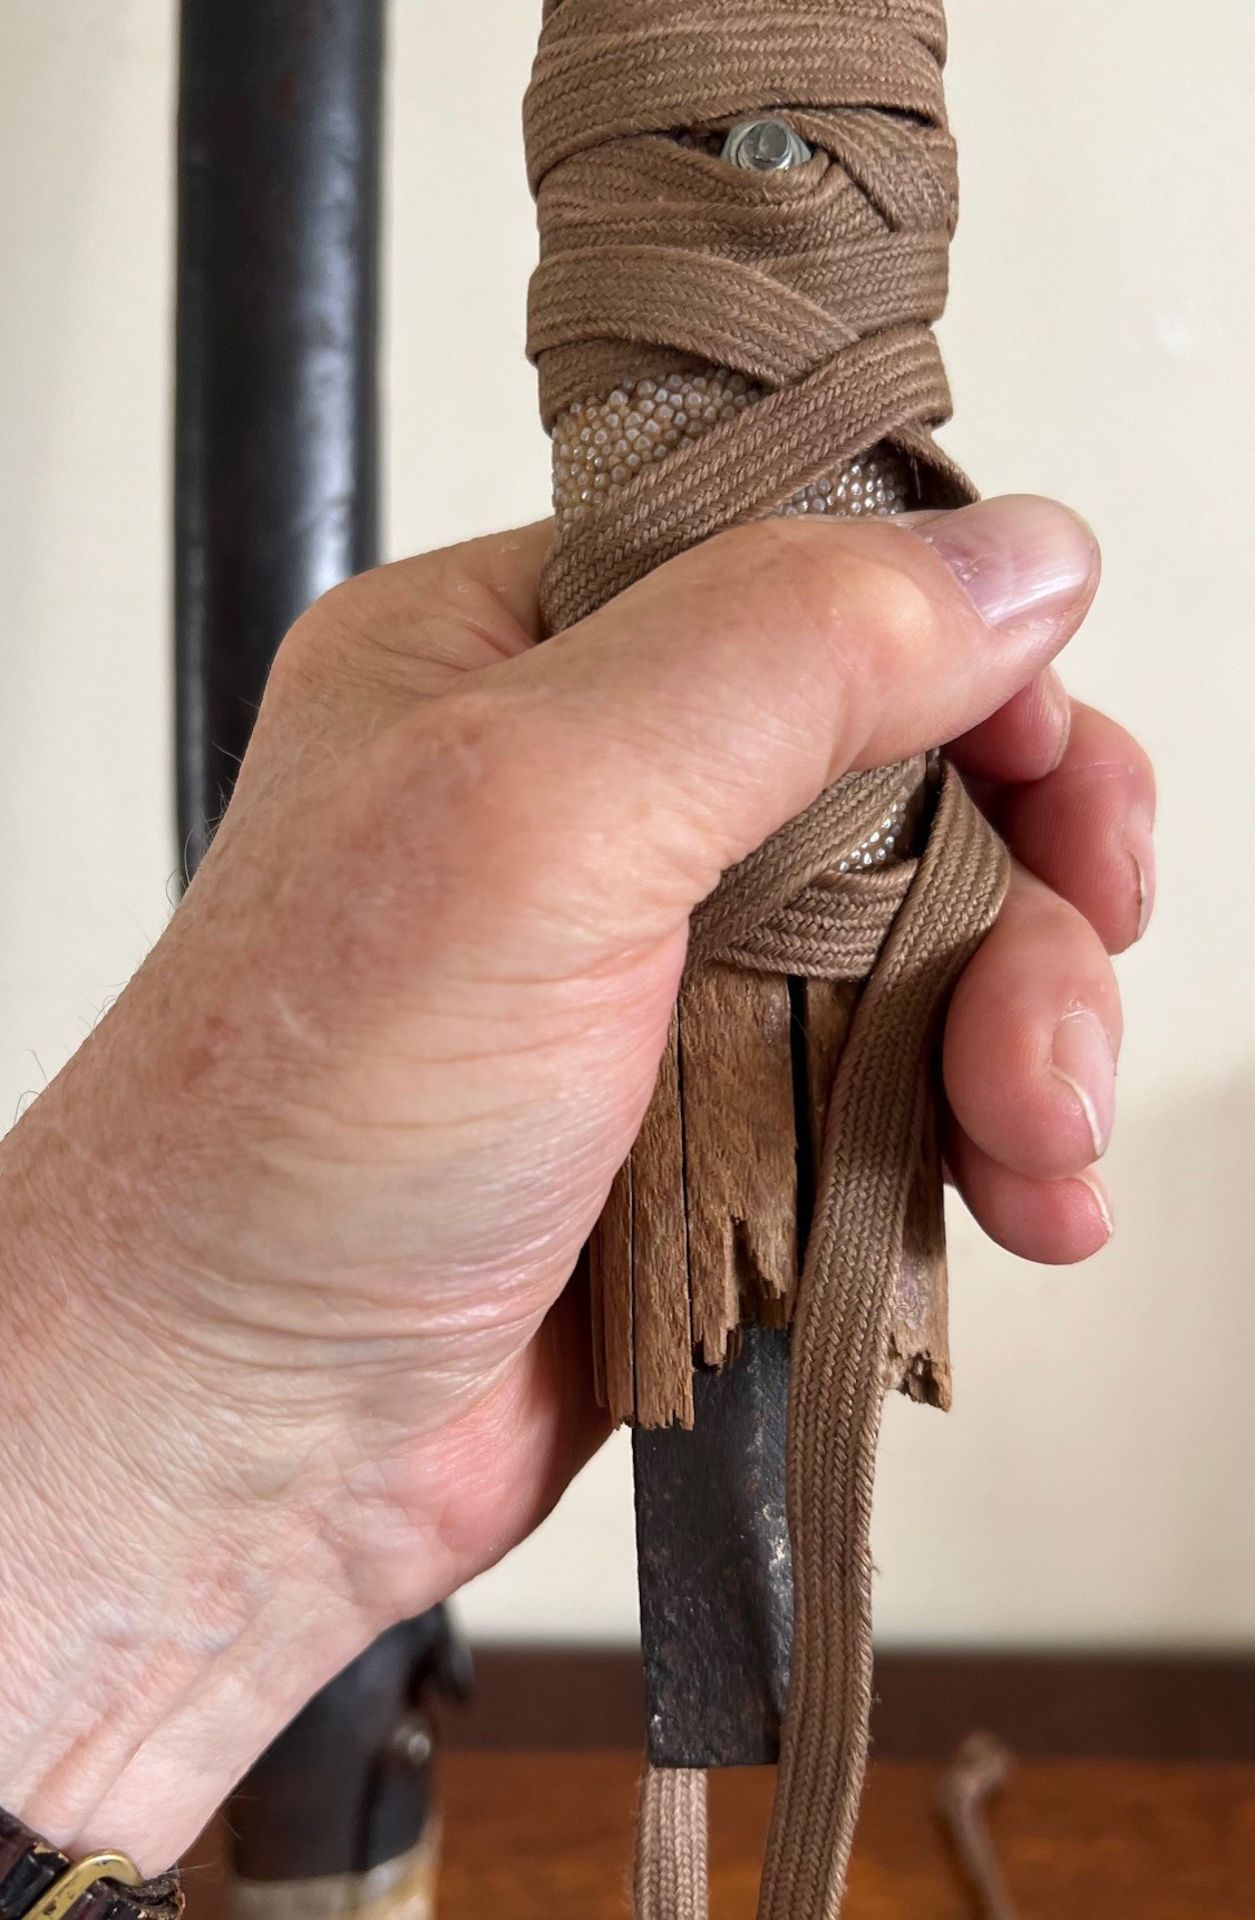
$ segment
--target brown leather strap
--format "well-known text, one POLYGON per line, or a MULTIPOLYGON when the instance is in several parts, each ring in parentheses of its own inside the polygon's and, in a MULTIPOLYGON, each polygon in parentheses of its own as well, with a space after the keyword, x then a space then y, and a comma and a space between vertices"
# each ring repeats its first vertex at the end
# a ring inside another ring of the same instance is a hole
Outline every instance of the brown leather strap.
MULTIPOLYGON (((72 1859, 0 1808, 0 1920, 20 1920, 32 1913, 73 1866, 72 1859)), ((91 1884, 71 1908, 65 1920, 178 1920, 184 1908, 178 1872, 171 1872, 132 1888, 105 1878, 91 1884)))

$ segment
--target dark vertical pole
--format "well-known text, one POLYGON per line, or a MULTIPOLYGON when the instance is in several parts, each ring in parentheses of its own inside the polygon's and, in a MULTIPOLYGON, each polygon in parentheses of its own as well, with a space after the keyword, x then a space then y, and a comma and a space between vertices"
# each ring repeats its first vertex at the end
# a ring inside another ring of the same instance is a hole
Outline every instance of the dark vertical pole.
MULTIPOLYGON (((377 328, 384 0, 182 0, 179 86, 175 559, 178 821, 188 872, 194 872, 231 790, 275 652, 290 623, 321 591, 377 558, 377 328)), ((429 1810, 428 1744, 420 1709, 425 1689, 455 1681, 458 1663, 441 1611, 395 1629, 318 1697, 260 1761, 231 1808, 236 1870, 249 1885, 249 1916, 292 1911, 292 1882, 321 1881, 320 1915, 353 1905, 352 1877, 369 1873, 378 1892, 422 1840, 429 1810)))
POLYGON ((175 557, 179 828, 189 869, 194 869, 229 792, 277 645, 294 618, 324 589, 377 560, 377 343, 383 0, 182 0, 178 140, 178 262, 175 557))

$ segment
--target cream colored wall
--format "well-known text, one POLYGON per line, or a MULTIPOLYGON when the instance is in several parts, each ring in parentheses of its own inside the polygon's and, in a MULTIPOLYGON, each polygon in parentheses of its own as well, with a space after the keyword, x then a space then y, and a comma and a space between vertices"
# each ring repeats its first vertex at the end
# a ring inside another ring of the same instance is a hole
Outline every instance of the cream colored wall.
MULTIPOLYGON (((1129 1017, 1120 1132, 1110 1160, 1121 1232, 1101 1261, 1073 1274, 1021 1268, 954 1222, 956 1413, 947 1421, 895 1403, 884 1442, 878 1527, 879 1620, 886 1639, 968 1641, 1249 1642, 1255 1634, 1255 1176, 1255 908, 1240 824, 1251 810, 1255 570, 1249 449, 1255 430, 1252 73, 1255 11, 1235 0, 1146 8, 1142 0, 952 0, 951 100, 964 158, 965 204, 945 338, 959 410, 951 441, 986 487, 1054 490, 1090 514, 1107 544, 1108 585, 1070 669, 1079 692, 1123 714, 1156 749, 1163 779, 1162 906, 1153 941, 1123 967, 1129 1017)), ((169 823, 167 572, 173 0, 0 0, 0 1110, 10 1115, 72 1049, 163 924, 175 858, 169 823)), ((452 7, 393 0, 387 394, 391 550, 415 549, 543 511, 546 465, 520 342, 532 236, 519 150, 518 113, 538 8, 515 0, 452 7)), ((620 1443, 590 1468, 536 1539, 465 1595, 463 1615, 480 1634, 626 1637, 634 1631, 627 1462, 620 1443)))

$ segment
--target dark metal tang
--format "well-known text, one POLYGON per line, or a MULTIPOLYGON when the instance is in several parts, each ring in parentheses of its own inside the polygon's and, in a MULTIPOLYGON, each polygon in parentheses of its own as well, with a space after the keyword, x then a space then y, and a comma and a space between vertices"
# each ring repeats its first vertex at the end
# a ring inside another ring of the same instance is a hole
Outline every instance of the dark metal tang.
POLYGON ((785 1330, 743 1329, 740 1352, 722 1373, 702 1369, 695 1378, 695 1428, 633 1432, 642 1642, 645 1662, 648 1756, 657 1767, 720 1767, 774 1763, 787 1694, 792 1625, 792 1572, 785 1506, 785 1446, 788 1388, 788 1334, 785 1330))

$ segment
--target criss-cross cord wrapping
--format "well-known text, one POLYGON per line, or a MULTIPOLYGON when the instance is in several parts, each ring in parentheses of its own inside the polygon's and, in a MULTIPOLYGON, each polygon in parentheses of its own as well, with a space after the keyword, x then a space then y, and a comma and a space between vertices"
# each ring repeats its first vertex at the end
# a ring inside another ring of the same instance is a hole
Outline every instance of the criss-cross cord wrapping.
MULTIPOLYGON (((944 303, 946 254, 955 210, 954 160, 940 82, 946 35, 940 0, 549 0, 527 116, 529 160, 540 209, 542 256, 532 289, 530 347, 539 364, 544 417, 647 375, 719 364, 747 376, 765 397, 597 498, 561 529, 542 586, 550 629, 573 624, 651 568, 724 526, 775 512, 821 475, 879 444, 911 461, 920 503, 953 506, 973 495, 931 436, 950 404, 931 325, 944 303), (718 158, 719 133, 736 118, 781 111, 815 149, 807 164, 780 174, 737 173, 718 158)), ((832 1091, 813 1223, 793 1319, 787 1495, 795 1577, 795 1651, 759 1920, 830 1920, 840 1906, 865 1762, 871 1690, 870 1511, 893 1283, 902 1248, 908 1188, 924 1120, 926 1068, 946 994, 995 915, 1005 887, 1006 855, 951 770, 942 773, 920 857, 867 874, 840 874, 844 854, 874 827, 887 793, 918 782, 918 769, 849 776, 727 876, 693 921, 690 966, 718 960, 759 971, 867 980, 832 1091)), ((643 1920, 705 1920, 704 1788, 670 1771, 645 1776, 635 1897, 643 1920)))

